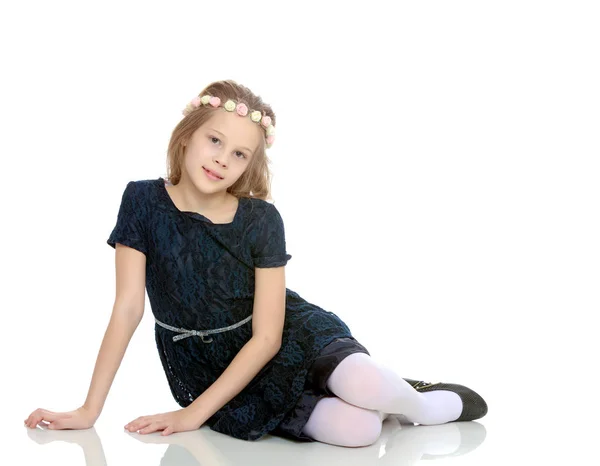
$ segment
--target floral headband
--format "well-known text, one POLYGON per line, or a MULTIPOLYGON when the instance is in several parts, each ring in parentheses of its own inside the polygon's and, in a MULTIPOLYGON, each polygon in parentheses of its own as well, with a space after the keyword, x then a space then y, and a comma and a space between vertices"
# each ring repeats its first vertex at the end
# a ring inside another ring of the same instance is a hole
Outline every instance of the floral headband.
MULTIPOLYGON (((275 128, 270 117, 266 115, 263 116, 260 111, 252 111, 249 115, 252 121, 257 123, 266 129, 266 140, 267 148, 270 148, 274 142, 275 138, 275 128)), ((201 105, 210 105, 215 108, 221 107, 221 98, 208 95, 205 95, 201 97, 197 96, 190 101, 182 112, 186 116, 201 105)), ((238 115, 243 117, 249 114, 249 108, 243 103, 237 103, 229 98, 222 107, 227 111, 232 112, 235 110, 238 115)))

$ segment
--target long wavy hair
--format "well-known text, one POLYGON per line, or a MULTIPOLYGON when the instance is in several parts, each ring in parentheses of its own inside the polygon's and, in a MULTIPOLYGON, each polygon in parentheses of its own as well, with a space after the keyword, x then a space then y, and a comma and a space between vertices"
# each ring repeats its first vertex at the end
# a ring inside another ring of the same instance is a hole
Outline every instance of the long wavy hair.
MULTIPOLYGON (((201 105, 183 118, 174 129, 168 146, 167 165, 167 178, 174 186, 180 182, 185 151, 183 143, 188 141, 196 130, 210 119, 214 112, 222 109, 201 105)), ((254 154, 247 168, 240 178, 231 186, 226 191, 237 197, 252 197, 267 200, 271 200, 271 186, 272 176, 269 166, 271 162, 266 153, 266 135, 261 140, 258 150, 254 154)), ((272 108, 245 86, 239 84, 232 80, 214 81, 200 92, 199 98, 206 94, 219 97, 223 103, 230 99, 240 103, 244 103, 252 111, 260 111, 263 116, 269 116, 275 126, 276 118, 272 108)))

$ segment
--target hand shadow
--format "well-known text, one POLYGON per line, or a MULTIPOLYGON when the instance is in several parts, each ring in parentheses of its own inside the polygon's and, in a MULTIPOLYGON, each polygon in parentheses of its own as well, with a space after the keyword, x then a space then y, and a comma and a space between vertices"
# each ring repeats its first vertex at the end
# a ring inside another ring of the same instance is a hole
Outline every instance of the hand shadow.
POLYGON ((40 445, 44 445, 52 442, 61 441, 78 445, 82 448, 85 459, 86 466, 106 466, 107 464, 101 441, 94 427, 82 430, 52 430, 39 426, 33 429, 27 428, 27 433, 29 438, 40 445))
POLYGON ((414 465, 421 460, 460 456, 468 453, 482 444, 486 436, 485 426, 476 422, 455 422, 432 426, 417 426, 394 419, 385 420, 382 434, 376 443, 367 447, 353 448, 340 447, 318 442, 302 442, 271 436, 252 442, 235 439, 211 430, 206 426, 196 431, 177 433, 162 437, 160 433, 144 434, 129 433, 131 437, 146 443, 170 444, 160 462, 160 466, 222 466, 244 464, 284 464, 288 466, 297 466, 309 464, 319 466, 343 463, 347 466, 366 466, 371 464, 402 466, 414 465))

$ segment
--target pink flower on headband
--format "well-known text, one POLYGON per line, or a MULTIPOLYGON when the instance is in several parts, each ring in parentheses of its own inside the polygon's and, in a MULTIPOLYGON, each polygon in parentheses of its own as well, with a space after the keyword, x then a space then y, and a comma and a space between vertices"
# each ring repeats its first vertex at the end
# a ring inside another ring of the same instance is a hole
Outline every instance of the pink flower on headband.
MULTIPOLYGON (((234 109, 238 115, 244 117, 249 114, 251 120, 265 128, 266 142, 267 147, 270 148, 275 140, 275 128, 272 122, 272 118, 256 110, 251 111, 246 104, 239 102, 239 103, 229 98, 222 107, 226 110, 233 113, 234 109)), ((186 117, 201 105, 205 105, 209 104, 213 107, 216 108, 221 106, 221 98, 206 94, 201 97, 197 96, 190 101, 182 112, 186 117)))
POLYGON ((242 103, 239 103, 236 108, 237 113, 241 116, 246 116, 248 112, 248 109, 246 105, 242 103))

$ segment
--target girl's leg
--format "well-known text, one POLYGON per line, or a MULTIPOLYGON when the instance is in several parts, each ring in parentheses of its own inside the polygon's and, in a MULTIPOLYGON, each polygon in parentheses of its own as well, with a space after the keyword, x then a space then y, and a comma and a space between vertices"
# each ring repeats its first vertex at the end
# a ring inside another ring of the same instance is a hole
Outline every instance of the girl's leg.
POLYGON ((441 424, 453 421, 460 417, 463 405, 459 395, 453 392, 445 390, 440 390, 421 393, 416 390, 392 370, 376 362, 368 355, 364 353, 354 353, 344 359, 333 372, 327 382, 327 387, 337 396, 349 404, 369 410, 374 410, 384 413, 404 415, 411 422, 427 425, 441 424))
POLYGON ((388 416, 378 411, 370 410, 351 405, 336 397, 322 398, 316 405, 303 430, 305 434, 317 441, 334 445, 348 447, 359 447, 371 445, 376 442, 382 432, 382 421, 388 416))

